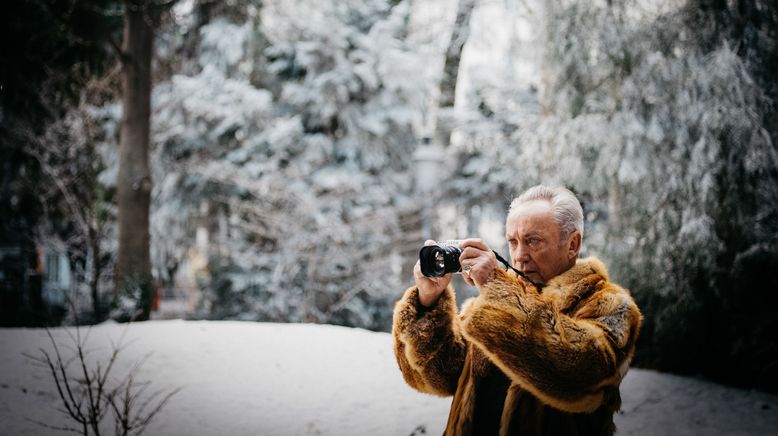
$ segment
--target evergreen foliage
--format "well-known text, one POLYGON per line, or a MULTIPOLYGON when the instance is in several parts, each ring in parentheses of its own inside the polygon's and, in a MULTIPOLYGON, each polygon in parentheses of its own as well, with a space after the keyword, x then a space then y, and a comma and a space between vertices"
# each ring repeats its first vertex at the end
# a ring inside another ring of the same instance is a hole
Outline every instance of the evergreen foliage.
POLYGON ((410 189, 410 156, 415 142, 410 123, 418 116, 417 101, 422 85, 406 79, 414 76, 418 59, 402 40, 409 8, 403 3, 393 7, 382 1, 324 3, 303 1, 270 3, 242 24, 218 17, 199 29, 196 75, 176 75, 155 89, 154 137, 157 186, 153 216, 155 265, 178 265, 184 262, 198 226, 209 230, 208 275, 200 285, 206 289, 202 315, 215 318, 325 322, 387 330, 393 301, 402 286, 397 268, 391 268, 399 228, 398 211, 410 189))

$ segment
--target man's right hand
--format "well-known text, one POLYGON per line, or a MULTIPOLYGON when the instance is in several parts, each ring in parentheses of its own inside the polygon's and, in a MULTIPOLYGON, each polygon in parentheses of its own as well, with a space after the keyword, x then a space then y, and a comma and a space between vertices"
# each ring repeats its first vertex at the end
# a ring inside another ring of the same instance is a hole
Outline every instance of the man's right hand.
MULTIPOLYGON (((418 290, 419 300, 424 307, 429 307, 435 304, 440 296, 449 284, 452 278, 451 272, 441 277, 426 277, 421 272, 420 261, 417 261, 413 271, 415 280, 415 284, 418 290)), ((435 240, 427 240, 424 245, 427 246, 436 244, 435 240)))

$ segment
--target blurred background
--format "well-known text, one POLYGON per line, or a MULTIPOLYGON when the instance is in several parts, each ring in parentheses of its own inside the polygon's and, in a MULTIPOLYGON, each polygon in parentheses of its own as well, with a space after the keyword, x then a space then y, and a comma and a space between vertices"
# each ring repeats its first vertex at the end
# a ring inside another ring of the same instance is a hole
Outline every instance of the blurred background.
MULTIPOLYGON (((599 255, 609 267, 612 279, 630 289, 645 316, 635 366, 700 376, 738 386, 778 392, 778 189, 778 4, 769 0, 223 0, 24 0, 0 5, 0 215, 0 324, 4 327, 66 325, 167 318, 322 323, 389 331, 394 303, 412 282, 411 269, 424 240, 481 237, 505 255, 504 219, 510 199, 537 183, 566 185, 582 199, 586 219, 583 255, 599 255)), ((475 295, 459 281, 460 298, 475 295)))

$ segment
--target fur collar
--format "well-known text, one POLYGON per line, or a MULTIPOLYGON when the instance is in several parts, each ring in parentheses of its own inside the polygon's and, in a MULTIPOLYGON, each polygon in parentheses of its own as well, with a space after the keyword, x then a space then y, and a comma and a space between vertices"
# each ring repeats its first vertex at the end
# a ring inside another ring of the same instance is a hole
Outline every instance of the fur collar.
POLYGON ((588 258, 578 259, 573 267, 561 274, 551 279, 546 285, 546 287, 564 287, 578 282, 582 279, 592 274, 596 274, 602 277, 605 281, 609 281, 607 270, 604 264, 600 260, 595 257, 586 257, 588 258))
POLYGON ((592 257, 583 259, 578 259, 575 265, 565 272, 551 279, 543 289, 543 298, 552 302, 557 309, 564 313, 569 313, 575 310, 581 302, 590 296, 601 286, 598 284, 609 281, 605 265, 599 259, 592 257))

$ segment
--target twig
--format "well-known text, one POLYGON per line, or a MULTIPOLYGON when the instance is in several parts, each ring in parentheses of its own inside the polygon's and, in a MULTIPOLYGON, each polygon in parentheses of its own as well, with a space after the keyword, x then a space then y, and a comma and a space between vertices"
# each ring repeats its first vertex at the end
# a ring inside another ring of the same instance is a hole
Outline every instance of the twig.
POLYGON ((148 353, 134 364, 127 375, 112 386, 111 373, 125 344, 125 338, 128 327, 123 330, 118 342, 111 341, 111 351, 107 361, 99 361, 91 366, 87 364, 88 351, 86 345, 91 333, 91 329, 83 336, 77 326, 75 332, 67 331, 68 336, 75 346, 72 348, 73 358, 65 360, 51 330, 46 330, 53 347, 53 353, 43 348, 39 349, 40 357, 22 353, 42 368, 46 368, 53 377, 54 383, 64 408, 58 409, 77 422, 82 429, 66 426, 56 426, 28 419, 46 428, 97 436, 101 435, 101 421, 110 410, 114 417, 115 434, 128 435, 140 435, 151 421, 180 389, 160 390, 147 395, 151 382, 137 383, 136 375, 152 353, 148 353), (77 375, 83 379, 75 379, 69 367, 75 360, 78 365, 77 375), (82 387, 77 391, 71 386, 74 382, 82 387))
POLYGON ((41 426, 42 427, 54 430, 64 431, 68 431, 76 433, 80 433, 82 431, 78 429, 71 427, 65 427, 53 426, 40 421, 34 420, 29 418, 25 418, 26 421, 34 423, 41 426))

